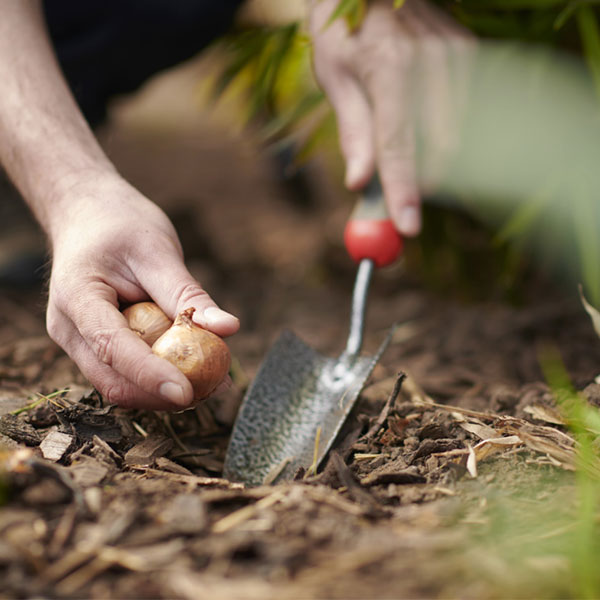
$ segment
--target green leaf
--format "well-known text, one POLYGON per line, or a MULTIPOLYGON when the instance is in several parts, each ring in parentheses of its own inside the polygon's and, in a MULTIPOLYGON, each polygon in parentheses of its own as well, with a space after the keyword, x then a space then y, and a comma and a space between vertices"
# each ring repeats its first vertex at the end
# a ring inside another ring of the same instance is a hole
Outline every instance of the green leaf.
POLYGON ((554 185, 548 185, 537 194, 526 200, 516 209, 511 217, 508 221, 495 236, 496 243, 504 243, 525 236, 530 229, 533 228, 545 208, 551 199, 554 185))
POLYGON ((333 111, 328 111, 314 128, 297 152, 293 163, 298 166, 306 162, 320 148, 328 141, 335 138, 336 123, 333 111))
POLYGON ((338 4, 330 16, 325 25, 325 28, 329 26, 338 19, 343 17, 346 21, 351 31, 355 30, 361 24, 366 12, 367 4, 367 0, 340 0, 338 4))
POLYGON ((581 189, 581 194, 576 197, 573 205, 574 235, 578 250, 580 267, 584 284, 592 303, 596 305, 600 304, 600 267, 598 263, 598 257, 600 253, 600 243, 597 225, 599 217, 596 198, 584 180, 580 181, 581 189))
POLYGON ((580 284, 579 288, 579 292, 581 301, 585 310, 588 314, 592 322, 593 327, 595 332, 600 338, 600 311, 588 302, 584 295, 582 286, 580 284))
POLYGON ((599 99, 600 97, 600 32, 595 14, 593 10, 589 5, 579 7, 576 14, 579 31, 582 40, 585 57, 591 72, 599 99))
POLYGON ((291 48, 296 30, 296 25, 280 28, 269 38, 257 60, 253 79, 254 83, 251 100, 251 115, 255 115, 264 110, 271 114, 274 109, 274 89, 281 65, 291 48))
POLYGON ((565 0, 463 0, 462 5, 465 10, 475 10, 479 11, 484 10, 512 11, 517 10, 543 10, 560 6, 565 4, 565 0))
MULTIPOLYGON (((229 86, 240 82, 246 96, 247 120, 260 115, 270 117, 276 112, 277 96, 277 87, 280 80, 280 73, 282 65, 294 51, 298 37, 298 22, 279 27, 261 27, 249 30, 226 39, 224 45, 227 57, 225 66, 217 78, 214 90, 215 97, 222 95, 229 86)), ((310 48, 306 46, 303 52, 308 53, 310 48)))
POLYGON ((561 29, 569 20, 575 13, 580 4, 579 0, 575 0, 568 3, 566 7, 559 13, 554 22, 554 29, 557 30, 561 29))
MULTIPOLYGON (((545 379, 558 401, 568 395, 577 397, 577 394, 569 374, 565 366, 558 348, 555 345, 547 344, 540 347, 538 359, 545 379)), ((567 418, 573 415, 566 415, 567 418)))
POLYGON ((406 0, 394 0, 394 5, 393 3, 394 9, 398 9, 400 8, 404 5, 405 1, 406 0))
POLYGON ((297 124, 300 120, 311 112, 324 101, 324 94, 320 91, 315 91, 305 95, 290 109, 274 118, 267 124, 263 130, 263 137, 267 140, 283 134, 287 130, 297 124))

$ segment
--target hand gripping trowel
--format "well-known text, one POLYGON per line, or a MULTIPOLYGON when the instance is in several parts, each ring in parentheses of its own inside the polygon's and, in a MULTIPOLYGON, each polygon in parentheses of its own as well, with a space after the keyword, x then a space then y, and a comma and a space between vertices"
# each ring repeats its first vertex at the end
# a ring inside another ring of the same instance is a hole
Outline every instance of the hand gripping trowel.
POLYGON ((368 289, 373 269, 392 263, 401 252, 403 242, 386 212, 381 185, 375 177, 364 190, 345 228, 344 241, 350 256, 359 264, 353 295, 349 335, 345 349, 338 358, 325 357, 313 350, 290 331, 283 332, 265 358, 240 407, 225 459, 224 477, 252 486, 285 481, 293 478, 299 467, 317 467, 328 451, 366 381, 390 340, 391 332, 374 356, 359 356, 362 344, 368 289))

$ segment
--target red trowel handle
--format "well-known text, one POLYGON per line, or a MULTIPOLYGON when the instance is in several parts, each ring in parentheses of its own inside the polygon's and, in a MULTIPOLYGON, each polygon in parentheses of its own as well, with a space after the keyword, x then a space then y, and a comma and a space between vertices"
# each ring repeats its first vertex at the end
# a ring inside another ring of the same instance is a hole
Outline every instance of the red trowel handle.
POLYGON ((402 251, 403 244, 402 239, 388 215, 384 200, 383 192, 378 177, 374 176, 363 191, 346 225, 344 233, 344 242, 347 250, 354 261, 359 262, 366 258, 372 260, 377 267, 383 267, 395 261, 402 251))

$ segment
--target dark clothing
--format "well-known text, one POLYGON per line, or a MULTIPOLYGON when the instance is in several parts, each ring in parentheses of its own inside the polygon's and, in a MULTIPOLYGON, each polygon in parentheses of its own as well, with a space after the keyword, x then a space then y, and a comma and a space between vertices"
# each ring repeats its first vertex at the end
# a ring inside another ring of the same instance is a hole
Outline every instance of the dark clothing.
POLYGON ((82 111, 91 125, 96 126, 105 119, 108 100, 115 95, 134 91, 151 76, 159 71, 181 62, 195 55, 228 29, 235 13, 242 0, 44 0, 44 9, 49 32, 62 68, 82 111))

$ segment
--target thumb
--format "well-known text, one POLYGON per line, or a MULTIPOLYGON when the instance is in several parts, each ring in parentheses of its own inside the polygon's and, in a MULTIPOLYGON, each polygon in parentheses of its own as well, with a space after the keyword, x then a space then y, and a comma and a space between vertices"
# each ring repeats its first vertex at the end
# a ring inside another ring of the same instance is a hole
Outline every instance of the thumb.
POLYGON ((211 297, 191 275, 180 258, 176 256, 166 257, 161 261, 154 260, 149 268, 144 269, 138 276, 140 284, 154 301, 173 319, 184 309, 191 308, 195 309, 192 320, 202 327, 220 336, 226 336, 234 334, 239 328, 239 319, 233 315, 219 308, 211 297))

